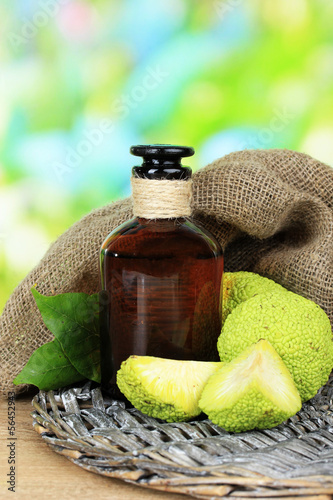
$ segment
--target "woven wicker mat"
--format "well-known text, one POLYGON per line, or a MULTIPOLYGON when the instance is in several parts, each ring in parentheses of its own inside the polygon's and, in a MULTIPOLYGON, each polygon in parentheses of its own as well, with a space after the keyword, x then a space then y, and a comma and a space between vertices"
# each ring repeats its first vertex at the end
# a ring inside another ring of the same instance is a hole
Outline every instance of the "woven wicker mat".
POLYGON ((126 409, 124 403, 103 397, 100 389, 88 383, 79 387, 67 388, 57 391, 41 392, 33 398, 33 424, 35 429, 54 450, 70 459, 74 463, 90 471, 154 489, 185 494, 199 498, 234 497, 288 497, 333 494, 333 375, 329 381, 312 400, 304 404, 300 413, 273 429, 235 434, 228 433, 208 420, 197 419, 187 423, 166 423, 146 416, 134 409, 126 409))

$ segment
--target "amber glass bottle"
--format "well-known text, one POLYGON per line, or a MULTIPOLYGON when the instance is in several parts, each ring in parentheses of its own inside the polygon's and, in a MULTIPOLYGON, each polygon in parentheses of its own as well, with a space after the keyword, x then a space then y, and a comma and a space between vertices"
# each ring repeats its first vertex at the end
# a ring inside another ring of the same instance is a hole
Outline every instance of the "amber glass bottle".
POLYGON ((104 387, 109 388, 114 395, 119 396, 116 386, 116 373, 123 361, 132 354, 178 359, 214 360, 218 359, 216 343, 221 327, 221 284, 223 269, 223 255, 220 245, 208 231, 190 219, 190 185, 191 169, 181 165, 181 157, 194 155, 193 148, 165 145, 133 146, 130 153, 144 158, 143 164, 133 168, 132 186, 133 190, 134 218, 112 231, 102 245, 100 263, 102 292, 101 297, 102 308, 101 349, 102 383, 104 387))

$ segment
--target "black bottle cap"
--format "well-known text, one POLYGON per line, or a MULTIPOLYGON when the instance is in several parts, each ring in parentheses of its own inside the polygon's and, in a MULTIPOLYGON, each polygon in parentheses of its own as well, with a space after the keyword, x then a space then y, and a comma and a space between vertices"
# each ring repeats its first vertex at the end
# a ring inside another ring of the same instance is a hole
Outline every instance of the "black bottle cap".
POLYGON ((135 177, 153 179, 177 179, 186 180, 191 177, 191 168, 181 165, 181 158, 191 156, 195 153, 192 147, 169 145, 156 144, 154 145, 138 145, 130 147, 130 151, 132 155, 143 157, 143 161, 142 165, 133 167, 132 173, 135 177))

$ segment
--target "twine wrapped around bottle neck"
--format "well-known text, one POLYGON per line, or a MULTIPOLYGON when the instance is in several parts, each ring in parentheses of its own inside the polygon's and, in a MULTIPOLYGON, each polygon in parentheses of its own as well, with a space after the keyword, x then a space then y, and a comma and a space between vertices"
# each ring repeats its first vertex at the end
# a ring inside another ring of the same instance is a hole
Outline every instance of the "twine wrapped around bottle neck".
POLYGON ((161 180, 132 177, 131 181, 133 197, 133 210, 134 216, 149 219, 161 219, 183 217, 191 215, 192 180, 161 180))

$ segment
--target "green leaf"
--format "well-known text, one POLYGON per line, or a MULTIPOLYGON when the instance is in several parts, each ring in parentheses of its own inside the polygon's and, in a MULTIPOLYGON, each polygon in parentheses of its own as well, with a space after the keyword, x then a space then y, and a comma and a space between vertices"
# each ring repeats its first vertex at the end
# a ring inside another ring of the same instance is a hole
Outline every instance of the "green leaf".
POLYGON ((68 293, 51 296, 46 296, 42 295, 33 287, 32 292, 45 324, 59 342, 64 353, 78 372, 85 378, 98 382, 100 382, 100 349, 99 326, 99 309, 98 294, 90 295, 83 293, 68 293))
POLYGON ((28 362, 22 370, 13 381, 15 385, 24 384, 32 384, 36 386, 41 390, 50 390, 59 388, 79 381, 85 378, 75 369, 63 351, 59 341, 56 339, 53 341, 45 344, 38 348, 31 356, 28 362))

